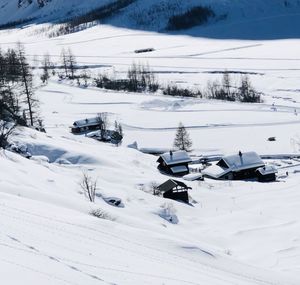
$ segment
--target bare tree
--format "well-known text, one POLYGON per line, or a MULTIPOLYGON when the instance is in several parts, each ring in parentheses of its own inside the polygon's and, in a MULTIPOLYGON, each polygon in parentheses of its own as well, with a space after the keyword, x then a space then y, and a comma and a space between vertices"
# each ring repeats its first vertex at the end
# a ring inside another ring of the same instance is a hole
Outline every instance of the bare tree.
POLYGON ((50 56, 49 54, 45 54, 43 59, 42 66, 43 73, 40 78, 41 78, 41 79, 43 83, 47 83, 50 77, 50 69, 51 67, 50 56))
POLYGON ((14 132, 16 125, 15 123, 5 121, 1 120, 3 121, 0 121, 0 147, 2 148, 6 148, 8 144, 8 142, 10 138, 14 133, 14 132))
POLYGON ((97 188, 97 180, 93 180, 86 172, 83 172, 83 176, 81 181, 80 184, 81 187, 84 192, 85 196, 89 199, 90 202, 94 202, 95 201, 95 197, 97 188))
POLYGON ((21 81, 23 89, 22 91, 25 95, 25 98, 24 103, 26 103, 28 112, 29 112, 30 124, 32 127, 34 124, 35 118, 34 116, 38 107, 38 100, 35 98, 34 94, 33 83, 33 77, 31 69, 27 61, 25 54, 25 50, 23 46, 19 43, 17 48, 19 60, 21 75, 21 81))
POLYGON ((107 131, 107 129, 109 122, 108 118, 107 113, 103 112, 102 113, 98 113, 96 118, 99 126, 100 131, 101 139, 104 139, 105 135, 107 131))
POLYGON ((183 124, 180 122, 178 127, 176 133, 174 141, 174 146, 180 150, 190 151, 191 145, 192 147, 192 142, 187 131, 186 130, 183 124))
POLYGON ((85 67, 80 74, 80 78, 82 78, 84 82, 84 87, 88 87, 88 79, 91 77, 87 69, 85 67))
POLYGON ((225 95, 226 93, 227 98, 230 98, 231 96, 231 79, 228 71, 225 71, 223 75, 222 82, 222 87, 224 91, 225 95))
POLYGON ((70 72, 70 76, 69 74, 70 79, 74 79, 74 77, 76 69, 76 63, 77 65, 76 59, 72 52, 70 48, 68 49, 67 58, 67 62, 68 68, 70 72))
POLYGON ((61 61, 63 69, 64 69, 66 79, 68 76, 68 61, 66 52, 64 48, 63 48, 61 52, 61 61))

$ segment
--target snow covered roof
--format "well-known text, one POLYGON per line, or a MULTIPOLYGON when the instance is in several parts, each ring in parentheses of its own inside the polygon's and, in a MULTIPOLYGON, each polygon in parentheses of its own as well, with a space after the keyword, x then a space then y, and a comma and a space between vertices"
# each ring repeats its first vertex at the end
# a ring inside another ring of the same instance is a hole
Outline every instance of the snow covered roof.
POLYGON ((95 117, 93 118, 88 118, 80 120, 75 121, 73 124, 74 127, 80 127, 93 126, 99 124, 99 118, 95 117))
POLYGON ((188 168, 184 165, 179 165, 181 166, 177 166, 171 167, 171 170, 173 174, 176 174, 184 172, 188 172, 188 168))
POLYGON ((235 155, 225 156, 215 165, 213 165, 207 168, 202 171, 203 175, 204 175, 218 179, 219 178, 230 172, 235 172, 243 170, 248 169, 263 167, 265 166, 264 162, 262 160, 259 155, 255 152, 247 152, 238 154, 235 155))
POLYGON ((191 181, 199 180, 203 180, 203 174, 201 173, 190 173, 192 174, 188 174, 182 177, 184 180, 191 181))
POLYGON ((215 178, 217 178, 217 179, 221 177, 227 173, 231 171, 231 169, 229 168, 224 168, 217 165, 212 165, 202 171, 202 173, 203 175, 215 178))
POLYGON ((192 160, 189 155, 188 155, 186 151, 177 151, 173 152, 167 152, 161 155, 160 158, 162 158, 165 163, 170 166, 171 165, 173 165, 183 163, 188 163, 192 161, 192 160))
POLYGON ((268 165, 268 166, 261 167, 256 170, 262 175, 274 174, 278 172, 276 168, 273 166, 268 165))
POLYGON ((223 157, 222 159, 231 170, 236 171, 242 170, 244 169, 251 168, 260 167, 265 165, 261 158, 260 157, 256 152, 244 152, 246 153, 242 153, 223 157))

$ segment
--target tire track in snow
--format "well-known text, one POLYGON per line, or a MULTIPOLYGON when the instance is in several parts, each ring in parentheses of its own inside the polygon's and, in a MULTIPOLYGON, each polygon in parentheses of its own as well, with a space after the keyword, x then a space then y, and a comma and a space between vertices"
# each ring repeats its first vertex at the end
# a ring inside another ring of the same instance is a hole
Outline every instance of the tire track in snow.
MULTIPOLYGON (((4 243, 0 243, 0 246, 5 246, 12 249, 20 251, 22 251, 37 255, 38 256, 44 257, 52 261, 60 264, 74 271, 76 271, 86 276, 96 280, 101 281, 106 284, 113 284, 110 282, 108 282, 96 275, 85 272, 82 270, 74 266, 70 265, 65 262, 63 262, 60 258, 56 257, 53 256, 41 251, 34 246, 25 243, 21 241, 21 240, 10 235, 6 235, 7 237, 15 243, 19 244, 24 248, 15 247, 4 243)), ((73 285, 73 282, 69 282, 72 283, 73 285)))

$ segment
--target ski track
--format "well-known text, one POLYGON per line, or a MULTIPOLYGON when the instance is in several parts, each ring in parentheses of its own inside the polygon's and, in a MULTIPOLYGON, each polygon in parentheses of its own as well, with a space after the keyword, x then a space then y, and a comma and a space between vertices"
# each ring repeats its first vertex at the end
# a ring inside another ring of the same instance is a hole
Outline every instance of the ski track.
MULTIPOLYGON (((51 232, 55 229, 54 235, 61 235, 66 234, 76 239, 81 238, 80 242, 86 243, 88 239, 89 242, 105 244, 111 247, 131 252, 128 248, 118 246, 114 243, 107 243, 100 239, 92 238, 86 235, 78 234, 74 237, 73 232, 65 230, 65 227, 59 228, 50 226, 48 222, 46 227, 45 222, 33 222, 32 219, 25 219, 24 215, 30 216, 36 219, 45 220, 49 222, 60 224, 83 229, 105 235, 110 238, 116 239, 122 242, 128 243, 138 247, 143 250, 145 249, 152 251, 152 258, 159 262, 165 262, 165 258, 156 260, 157 256, 153 253, 155 252, 160 254, 163 253, 169 256, 168 263, 172 260, 172 264, 174 261, 174 266, 180 262, 180 258, 191 263, 191 267, 187 266, 187 269, 198 273, 200 268, 205 274, 217 279, 218 273, 220 271, 228 274, 235 278, 242 278, 246 281, 253 282, 257 284, 263 284, 276 285, 280 284, 267 281, 251 276, 245 274, 227 270, 204 262, 199 263, 199 261, 176 254, 175 253, 163 250, 134 241, 125 238, 121 238, 117 235, 113 234, 83 225, 75 224, 65 221, 48 217, 41 215, 35 214, 6 205, 2 203, 0 205, 2 212, 1 216, 6 216, 7 218, 14 219, 23 223, 27 223, 30 225, 34 224, 50 231, 51 232), (197 270, 191 270, 196 266, 197 270), (13 213, 8 214, 9 210, 13 213), (211 272, 208 274, 207 269, 211 272)), ((23 244, 29 250, 35 253, 39 252, 34 246, 23 244)), ((198 283, 182 280, 178 281, 190 284, 201 285, 198 283)), ((145 252, 133 252, 138 256, 145 256, 145 252)), ((59 258, 44 254, 47 257, 54 260, 59 258)), ((12 241, 19 242, 17 238, 13 237, 12 241)), ((69 265, 65 264, 68 268, 72 269, 69 265)), ((228 278, 228 282, 232 282, 232 280, 228 278)), ((221 281, 225 281, 222 277, 221 281)), ((101 281, 104 281, 100 278, 101 281)))

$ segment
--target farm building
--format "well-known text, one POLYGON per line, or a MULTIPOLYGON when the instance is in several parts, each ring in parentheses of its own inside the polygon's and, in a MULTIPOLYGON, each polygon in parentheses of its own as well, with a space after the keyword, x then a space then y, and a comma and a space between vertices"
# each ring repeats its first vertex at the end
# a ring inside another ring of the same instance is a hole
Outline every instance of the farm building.
POLYGON ((159 163, 158 168, 160 171, 165 172, 169 174, 177 176, 181 176, 186 174, 190 172, 189 171, 188 164, 193 161, 192 160, 186 151, 171 151, 165 153, 161 155, 157 161, 159 163))
POLYGON ((163 197, 175 200, 179 200, 184 202, 187 203, 189 202, 188 191, 189 189, 193 189, 192 188, 187 186, 187 185, 182 182, 176 180, 170 179, 168 180, 159 186, 158 185, 157 190, 163 193, 163 197))
POLYGON ((223 157, 218 163, 207 168, 202 171, 203 176, 208 177, 213 179, 236 180, 242 179, 257 178, 257 174, 256 170, 260 168, 265 167, 265 164, 257 153, 253 152, 246 152, 244 153, 240 152, 237 154, 223 157))
POLYGON ((274 181, 276 180, 276 176, 277 172, 278 172, 276 168, 272 166, 265 166, 260 168, 259 167, 256 171, 256 173, 258 180, 258 181, 263 182, 269 182, 274 181))
POLYGON ((95 118, 89 118, 81 120, 75 121, 71 127, 71 132, 74 133, 81 133, 83 132, 96 130, 100 128, 101 122, 98 117, 93 117, 95 118))

